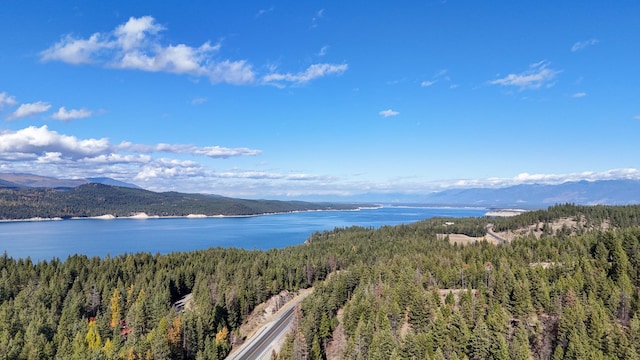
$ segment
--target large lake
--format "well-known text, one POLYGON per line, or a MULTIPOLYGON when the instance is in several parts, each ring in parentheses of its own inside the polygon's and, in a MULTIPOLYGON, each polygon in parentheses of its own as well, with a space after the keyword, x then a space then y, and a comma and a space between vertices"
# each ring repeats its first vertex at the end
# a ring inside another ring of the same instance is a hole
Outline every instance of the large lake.
POLYGON ((163 254, 180 251, 188 251, 213 247, 234 247, 248 249, 264 249, 280 248, 303 243, 313 232, 355 225, 376 228, 386 225, 406 224, 437 216, 452 217, 484 216, 486 209, 463 208, 382 207, 377 209, 363 209, 359 211, 335 211, 293 213, 248 217, 200 218, 123 219, 108 220, 86 219, 54 221, 16 222, 0 223, 0 253, 5 250, 9 257, 18 258, 30 257, 33 261, 48 260, 56 257, 62 260, 73 254, 103 257, 108 254, 114 256, 127 253, 146 252, 163 254))

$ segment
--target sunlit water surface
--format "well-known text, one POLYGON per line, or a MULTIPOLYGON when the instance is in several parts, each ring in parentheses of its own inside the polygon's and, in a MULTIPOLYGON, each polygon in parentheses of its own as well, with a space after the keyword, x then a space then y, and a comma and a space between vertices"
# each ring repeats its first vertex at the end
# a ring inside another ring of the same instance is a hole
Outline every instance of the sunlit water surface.
POLYGON ((301 244, 314 232, 355 225, 376 228, 386 225, 406 224, 437 216, 452 217, 484 216, 486 209, 458 208, 383 207, 376 209, 363 209, 359 211, 338 211, 306 212, 247 217, 197 218, 126 219, 104 220, 92 219, 28 222, 0 222, 0 252, 5 251, 11 258, 30 258, 34 261, 47 260, 56 257, 63 260, 74 254, 103 257, 108 254, 112 256, 128 253, 146 252, 163 254, 173 252, 220 247, 231 247, 263 250, 301 244))

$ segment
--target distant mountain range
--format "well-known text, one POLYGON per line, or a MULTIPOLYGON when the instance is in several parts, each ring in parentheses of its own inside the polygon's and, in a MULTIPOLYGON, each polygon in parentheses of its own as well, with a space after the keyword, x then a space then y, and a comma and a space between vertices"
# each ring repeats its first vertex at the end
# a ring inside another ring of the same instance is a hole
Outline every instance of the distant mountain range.
POLYGON ((97 177, 82 179, 61 179, 31 174, 21 173, 0 173, 0 188, 39 188, 68 189, 74 188, 83 184, 94 183, 140 189, 138 186, 106 177, 97 177))
POLYGON ((430 204, 460 206, 505 207, 539 208, 556 204, 569 203, 584 205, 627 205, 640 203, 640 181, 632 180, 602 180, 600 181, 589 181, 567 182, 555 185, 531 184, 518 185, 504 188, 484 188, 454 189, 430 194, 424 197, 423 202, 430 204))
MULTIPOLYGON (((554 204, 570 203, 582 205, 619 205, 640 204, 640 181, 634 180, 602 180, 600 181, 587 181, 567 182, 555 185, 535 184, 526 184, 500 188, 464 188, 452 189, 428 194, 386 193, 368 193, 342 197, 340 201, 351 202, 363 202, 387 204, 417 204, 431 206, 461 206, 495 208, 515 208, 536 209, 545 208, 554 204)), ((307 201, 328 201, 329 197, 306 196, 299 199, 307 201)), ((330 199, 336 201, 335 197, 330 199)))
MULTIPOLYGON (((383 193, 369 193, 343 197, 303 196, 295 200, 311 201, 316 202, 336 201, 354 203, 415 204, 438 206, 468 206, 494 208, 502 208, 513 207, 530 209, 543 208, 556 204, 569 203, 584 205, 619 205, 640 204, 640 180, 601 180, 599 181, 586 181, 568 182, 553 185, 539 184, 526 184, 500 188, 477 188, 453 189, 427 194, 383 193)), ((93 183, 130 188, 141 189, 138 186, 106 177, 98 177, 82 179, 60 179, 30 174, 0 173, 0 188, 40 188, 71 189, 84 184, 93 183)))

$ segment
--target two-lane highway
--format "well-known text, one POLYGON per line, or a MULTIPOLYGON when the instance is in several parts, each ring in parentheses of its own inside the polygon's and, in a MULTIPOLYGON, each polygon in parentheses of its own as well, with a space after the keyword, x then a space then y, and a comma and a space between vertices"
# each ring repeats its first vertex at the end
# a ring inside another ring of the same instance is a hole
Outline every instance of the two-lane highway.
POLYGON ((236 351, 227 356, 227 360, 248 360, 269 359, 272 352, 276 345, 284 339, 285 335, 290 331, 294 316, 295 308, 311 291, 308 291, 298 296, 285 305, 281 310, 276 313, 273 319, 262 327, 236 351))

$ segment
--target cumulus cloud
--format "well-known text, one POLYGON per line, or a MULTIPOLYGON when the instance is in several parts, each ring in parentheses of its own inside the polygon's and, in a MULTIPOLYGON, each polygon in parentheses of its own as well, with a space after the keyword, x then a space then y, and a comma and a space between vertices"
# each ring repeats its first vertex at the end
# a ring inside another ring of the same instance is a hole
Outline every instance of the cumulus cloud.
POLYGON ((77 39, 70 35, 66 35, 58 42, 49 48, 41 52, 41 60, 46 61, 60 61, 72 64, 85 64, 97 61, 96 57, 106 51, 114 49, 116 44, 108 39, 103 34, 95 33, 87 39, 77 39))
POLYGON ((58 42, 40 53, 42 61, 60 61, 72 64, 81 64, 94 63, 108 67, 139 70, 153 72, 164 72, 197 76, 209 77, 212 82, 226 82, 234 84, 242 84, 253 83, 255 76, 251 66, 244 60, 235 61, 227 60, 216 61, 212 55, 220 50, 221 45, 208 42, 196 47, 184 44, 170 45, 165 46, 161 43, 159 34, 166 29, 150 16, 145 16, 138 18, 132 17, 125 23, 118 26, 111 32, 93 34, 87 39, 77 38, 71 35, 66 35, 58 42))
POLYGON ((92 115, 92 111, 85 109, 72 109, 68 110, 64 107, 60 107, 57 112, 52 115, 52 118, 59 120, 65 121, 69 121, 71 120, 84 118, 88 117, 92 115))
POLYGON ((107 138, 95 139, 79 139, 73 136, 66 135, 50 130, 45 126, 39 127, 31 126, 20 130, 14 131, 7 130, 0 132, 0 160, 13 159, 17 154, 21 154, 23 158, 36 158, 42 154, 48 153, 58 153, 63 157, 73 159, 77 159, 95 156, 107 153, 110 149, 110 145, 107 138))
POLYGON ((595 45, 600 42, 599 41, 598 39, 593 38, 585 41, 581 41, 577 42, 572 45, 571 50, 572 52, 576 52, 584 49, 591 46, 595 45))
POLYGON ((387 109, 379 112, 380 115, 386 118, 386 117, 390 117, 399 115, 399 112, 395 111, 391 109, 387 109))
POLYGON ((547 61, 542 61, 530 65, 529 69, 519 74, 510 74, 505 77, 488 82, 493 85, 510 86, 518 87, 520 90, 529 89, 537 89, 543 86, 543 85, 549 87, 553 85, 553 81, 561 71, 549 68, 550 63, 547 61))
MULTIPOLYGON (((252 65, 246 60, 221 59, 217 56, 222 46, 208 41, 198 47, 186 44, 168 45, 162 44, 161 33, 167 29, 150 16, 143 16, 138 18, 132 17, 125 23, 119 25, 111 32, 95 33, 88 38, 79 38, 72 35, 65 35, 56 43, 40 53, 41 61, 60 61, 72 64, 95 64, 106 67, 121 69, 131 69, 152 72, 162 72, 209 78, 211 83, 227 83, 237 85, 254 84, 259 77, 255 72, 252 65)), ((284 87, 283 83, 302 84, 314 79, 331 74, 340 74, 347 70, 347 64, 313 64, 306 71, 299 73, 271 73, 262 77, 262 83, 284 87)), ((322 18, 323 10, 316 12, 316 18, 322 18)), ((328 47, 323 47, 320 52, 320 56, 324 55, 328 47)))
POLYGON ((50 104, 45 102, 40 101, 38 102, 21 104, 16 111, 11 114, 6 118, 9 120, 13 120, 33 116, 45 112, 49 110, 51 106, 50 104))
POLYGON ((180 154, 222 159, 231 157, 259 155, 262 151, 246 148, 229 148, 217 146, 211 146, 199 147, 194 145, 176 144, 166 144, 148 145, 123 142, 117 145, 111 144, 107 138, 94 139, 96 138, 82 139, 52 131, 46 126, 39 127, 31 126, 17 131, 5 130, 0 133, 0 161, 34 160, 39 159, 40 162, 46 162, 66 160, 78 163, 138 163, 149 163, 153 158, 148 154, 161 153, 180 154))
POLYGON ((4 108, 6 106, 12 106, 17 104, 15 97, 9 95, 5 92, 0 92, 0 109, 4 108))
POLYGON ((308 67, 305 71, 294 74, 288 73, 280 74, 282 73, 273 73, 263 76, 263 82, 268 84, 272 83, 276 84, 282 82, 287 82, 295 84, 304 84, 314 79, 330 75, 340 75, 348 69, 348 64, 342 64, 338 65, 334 64, 323 63, 319 64, 314 64, 308 67))

